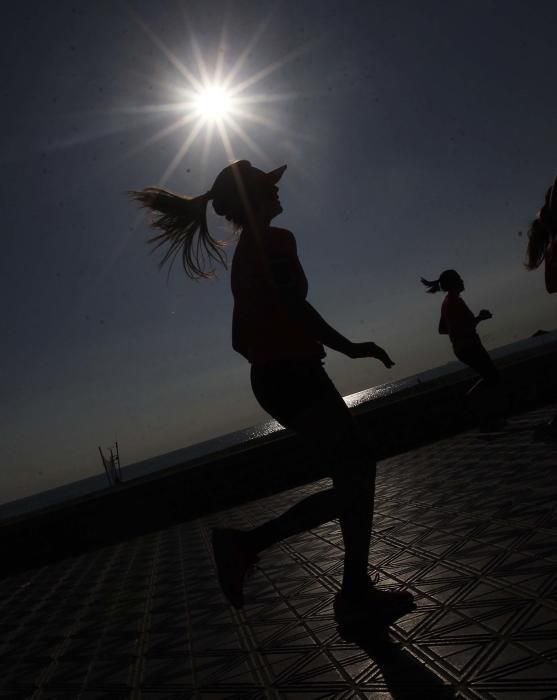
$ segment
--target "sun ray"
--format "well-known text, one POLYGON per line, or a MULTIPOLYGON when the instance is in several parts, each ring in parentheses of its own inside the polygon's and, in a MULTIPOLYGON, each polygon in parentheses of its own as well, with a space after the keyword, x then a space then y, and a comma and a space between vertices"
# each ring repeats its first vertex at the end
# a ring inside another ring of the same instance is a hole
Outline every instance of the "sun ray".
POLYGON ((104 110, 100 113, 105 114, 167 114, 170 112, 184 112, 184 101, 182 101, 163 104, 159 104, 122 107, 116 107, 104 110))
POLYGON ((146 140, 141 142, 137 146, 126 153, 124 159, 127 159, 146 149, 148 147, 159 141, 163 138, 173 133, 182 127, 184 127, 198 117, 191 114, 183 117, 157 132, 146 140))
POLYGON ((189 30, 190 38, 192 49, 201 77, 201 81, 203 86, 205 87, 212 82, 207 66, 203 58, 202 54, 201 49, 193 32, 191 28, 189 30))
POLYGON ((217 122, 216 126, 219 132, 224 147, 228 158, 230 162, 236 159, 234 152, 227 133, 222 122, 217 122))
POLYGON ((46 144, 43 147, 45 151, 52 152, 72 148, 97 141, 108 137, 129 132, 129 123, 117 125, 106 125, 102 127, 97 127, 89 129, 86 133, 81 133, 64 138, 57 139, 46 144))
POLYGON ((308 135, 304 135, 302 131, 300 130, 293 131, 280 125, 279 123, 275 121, 245 110, 235 109, 234 116, 238 116, 259 125, 264 126, 270 130, 280 134, 286 135, 291 137, 295 135, 296 137, 309 143, 313 142, 313 139, 308 135))
POLYGON ((223 82, 225 87, 229 88, 238 73, 244 65, 247 59, 259 42, 269 24, 274 13, 272 10, 261 23, 254 35, 248 42, 235 63, 229 71, 223 82))
POLYGON ((226 24, 227 23, 223 22, 220 41, 216 59, 214 75, 214 82, 217 84, 224 84, 223 70, 224 72, 224 62, 226 39, 226 24))
POLYGON ((269 157, 258 145, 236 122, 232 117, 227 122, 227 126, 234 130, 237 135, 244 141, 248 147, 252 149, 254 153, 265 162, 269 162, 269 157))
POLYGON ((301 93, 297 92, 291 92, 287 93, 281 93, 265 95, 258 95, 234 96, 234 105, 238 105, 259 104, 289 101, 299 97, 301 93))
POLYGON ((163 186, 173 174, 180 164, 194 142, 203 125, 203 121, 199 120, 186 140, 172 160, 162 177, 162 184, 163 186))
POLYGON ((169 50, 165 44, 143 21, 131 8, 128 8, 130 13, 134 19, 153 42, 161 51, 181 74, 182 76, 198 89, 202 89, 202 85, 192 72, 191 73, 179 59, 169 50))
POLYGON ((213 122, 208 124, 206 129, 201 159, 201 170, 200 175, 202 180, 205 181, 207 174, 207 168, 209 160, 209 154, 211 145, 212 145, 215 128, 215 123, 213 122))
POLYGON ((244 80, 244 81, 236 85, 231 91, 235 95, 240 93, 267 77, 281 68, 291 61, 307 52, 310 48, 310 44, 308 44, 292 51, 282 59, 278 60, 244 80))
MULTIPOLYGON (((217 80, 215 75, 211 80, 206 62, 205 61, 192 25, 187 16, 186 11, 186 4, 184 2, 182 8, 182 15, 184 23, 184 28, 188 35, 191 48, 199 71, 201 84, 205 86, 210 83, 213 83, 217 80)), ((224 32, 225 27, 225 23, 223 23, 222 32, 224 32)))
MULTIPOLYGON (((182 98, 187 94, 191 96, 197 91, 192 87, 187 87, 187 83, 180 77, 181 86, 178 88, 175 80, 172 82, 159 78, 157 81, 157 88, 166 91, 166 93, 174 98, 178 95, 182 95, 182 98)), ((139 80, 147 84, 151 83, 152 79, 152 75, 143 71, 128 69, 127 72, 131 82, 134 80, 139 80)), ((177 104, 178 100, 174 99, 169 105, 177 104)))

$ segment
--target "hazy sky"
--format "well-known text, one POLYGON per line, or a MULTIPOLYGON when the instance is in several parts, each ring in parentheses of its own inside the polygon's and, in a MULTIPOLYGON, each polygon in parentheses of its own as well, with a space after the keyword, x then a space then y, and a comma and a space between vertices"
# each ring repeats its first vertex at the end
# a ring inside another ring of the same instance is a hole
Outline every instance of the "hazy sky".
MULTIPOLYGON (((329 322, 355 341, 373 339, 388 350, 397 364, 390 372, 372 360, 350 360, 329 351, 327 368, 344 395, 453 360, 448 340, 436 334, 441 296, 425 295, 419 276, 434 278, 446 267, 456 267, 468 285, 463 297, 474 311, 487 306, 495 317, 480 328, 488 349, 555 327, 556 301, 544 292, 542 273, 524 270, 525 231, 557 169, 557 3, 511 0, 452 2, 313 0, 70 2, 27 2, 3 8, 1 149, 2 253, 0 264, 3 306, 0 500, 7 501, 99 472, 98 447, 118 439, 124 465, 265 420, 250 391, 248 365, 230 346, 231 293, 225 269, 216 281, 190 282, 177 267, 168 280, 146 248, 147 218, 127 201, 124 191, 158 183, 192 196, 206 191, 231 154, 267 169, 288 163, 280 188, 284 212, 275 222, 294 231, 310 285, 310 300, 329 322), (231 86, 242 86, 250 114, 236 119, 237 129, 227 128, 230 150, 204 126, 193 139, 194 121, 176 128, 178 93, 202 76, 202 63, 211 75, 220 59, 224 77, 237 67, 231 86)), ((215 216, 211 220, 214 235, 229 235, 215 216)))

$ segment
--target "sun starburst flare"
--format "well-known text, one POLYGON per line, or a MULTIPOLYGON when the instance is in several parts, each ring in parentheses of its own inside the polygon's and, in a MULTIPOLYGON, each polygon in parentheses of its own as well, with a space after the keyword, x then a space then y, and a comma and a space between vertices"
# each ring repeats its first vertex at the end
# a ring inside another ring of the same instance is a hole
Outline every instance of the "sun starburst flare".
POLYGON ((178 73, 182 86, 175 84, 160 87, 168 92, 170 98, 158 104, 142 105, 127 110, 139 115, 155 114, 161 117, 173 116, 174 120, 155 132, 129 154, 133 154, 173 134, 183 134, 183 140, 162 175, 162 184, 169 179, 183 161, 196 141, 204 135, 203 157, 206 162, 214 137, 219 137, 228 158, 233 160, 238 152, 255 154, 263 162, 270 163, 270 159, 254 138, 253 134, 249 135, 244 127, 251 125, 267 128, 271 131, 284 133, 291 137, 301 137, 301 133, 292 134, 280 124, 280 117, 270 115, 268 109, 271 104, 292 100, 296 96, 294 92, 287 93, 257 94, 253 92, 255 86, 306 50, 307 46, 292 52, 283 58, 252 74, 242 74, 249 56, 261 38, 269 21, 263 23, 232 65, 224 67, 225 27, 222 32, 221 45, 212 71, 191 29, 188 45, 193 53, 197 67, 197 72, 192 71, 140 18, 134 15, 136 21, 178 73), (263 104, 268 108, 263 113, 263 104))

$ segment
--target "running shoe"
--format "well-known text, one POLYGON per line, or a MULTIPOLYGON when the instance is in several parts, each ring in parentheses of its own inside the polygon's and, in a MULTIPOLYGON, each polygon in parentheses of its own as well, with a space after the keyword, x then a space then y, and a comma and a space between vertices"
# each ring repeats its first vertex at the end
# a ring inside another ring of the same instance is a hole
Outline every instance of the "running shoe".
POLYGON ((363 625, 375 624, 379 626, 386 626, 416 608, 413 596, 409 592, 394 590, 383 590, 376 587, 370 579, 366 593, 355 598, 342 593, 342 591, 336 594, 333 607, 335 619, 338 625, 342 627, 353 627, 363 625))

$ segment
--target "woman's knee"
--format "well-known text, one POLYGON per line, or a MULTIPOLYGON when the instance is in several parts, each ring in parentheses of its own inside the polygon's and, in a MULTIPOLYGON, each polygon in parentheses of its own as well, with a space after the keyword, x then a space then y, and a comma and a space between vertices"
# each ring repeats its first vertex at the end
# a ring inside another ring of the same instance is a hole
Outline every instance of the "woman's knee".
POLYGON ((332 471, 333 481, 344 482, 354 482, 361 485, 363 481, 375 480, 376 464, 375 452, 371 441, 365 433, 353 425, 350 430, 345 433, 336 445, 332 453, 333 467, 332 471))
POLYGON ((374 464, 372 469, 360 469, 352 471, 346 470, 340 471, 332 477, 333 484, 339 510, 340 514, 348 510, 356 512, 367 511, 371 506, 373 502, 375 485, 375 471, 374 464))

